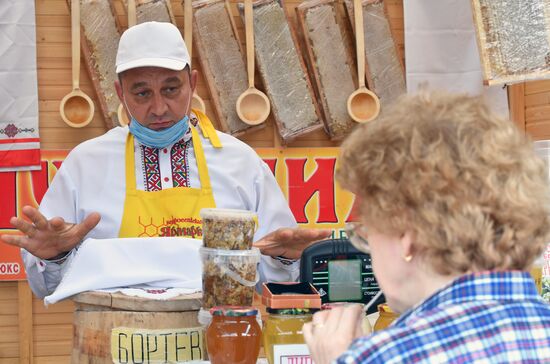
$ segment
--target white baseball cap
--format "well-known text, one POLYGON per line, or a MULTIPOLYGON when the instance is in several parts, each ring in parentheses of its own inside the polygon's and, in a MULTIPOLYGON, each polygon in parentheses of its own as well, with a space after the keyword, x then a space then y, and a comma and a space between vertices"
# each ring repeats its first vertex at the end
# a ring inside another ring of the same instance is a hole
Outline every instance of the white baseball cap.
POLYGON ((116 60, 116 72, 117 74, 130 69, 141 67, 159 67, 174 70, 181 70, 190 64, 190 57, 184 41, 178 28, 171 23, 165 22, 156 22, 152 21, 142 23, 128 28, 122 35, 120 39, 116 60))

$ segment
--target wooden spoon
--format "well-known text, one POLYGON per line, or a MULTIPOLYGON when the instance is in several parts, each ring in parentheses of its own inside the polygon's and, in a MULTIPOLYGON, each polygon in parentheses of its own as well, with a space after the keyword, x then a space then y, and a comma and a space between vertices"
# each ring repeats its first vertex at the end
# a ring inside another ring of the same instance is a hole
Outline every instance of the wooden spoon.
POLYGON ((93 117, 95 108, 93 102, 90 97, 80 90, 79 86, 80 64, 80 0, 72 0, 71 5, 71 20, 72 42, 72 83, 73 87, 72 91, 63 98, 60 103, 60 115, 65 123, 72 127, 79 128, 83 127, 89 124, 93 117))
MULTIPOLYGON (((128 29, 132 26, 136 25, 137 21, 136 9, 135 0, 127 0, 128 29)), ((119 123, 122 126, 128 125, 130 121, 129 116, 121 102, 117 110, 117 115, 119 123)))
MULTIPOLYGON (((193 13, 192 6, 192 0, 184 0, 184 39, 188 50, 190 61, 192 61, 192 17, 193 13)), ((205 104, 201 97, 197 94, 195 89, 192 96, 191 107, 200 111, 205 114, 205 104)), ((191 64, 189 64, 190 69, 191 71, 191 64)))
POLYGON ((253 19, 252 0, 245 0, 245 21, 246 43, 247 63, 248 83, 249 88, 242 93, 237 100, 236 107, 239 118, 245 123, 251 125, 258 125, 266 120, 270 112, 270 103, 266 95, 254 87, 254 38, 253 19))
POLYGON ((378 116, 380 109, 379 97, 365 87, 365 69, 364 42, 363 19, 363 12, 361 0, 354 0, 355 35, 356 39, 357 62, 358 74, 358 89, 349 96, 347 102, 347 108, 349 116, 355 121, 361 123, 370 121, 378 116))

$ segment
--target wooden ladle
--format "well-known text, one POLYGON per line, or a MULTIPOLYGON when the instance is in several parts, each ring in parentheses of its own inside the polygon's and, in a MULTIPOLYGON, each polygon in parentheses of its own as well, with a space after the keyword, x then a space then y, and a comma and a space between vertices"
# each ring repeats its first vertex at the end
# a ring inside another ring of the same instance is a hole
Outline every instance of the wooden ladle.
MULTIPOLYGON (((132 26, 136 25, 137 21, 136 9, 135 0, 127 0, 128 29, 132 26)), ((125 109, 121 102, 117 110, 117 115, 119 123, 122 126, 128 125, 130 121, 128 114, 125 109)))
POLYGON ((349 116, 355 121, 361 123, 370 121, 378 116, 380 109, 380 101, 376 94, 372 92, 365 87, 365 58, 363 20, 363 12, 361 0, 354 0, 354 8, 355 30, 357 58, 358 78, 358 89, 353 92, 348 98, 347 103, 347 108, 349 116))
POLYGON ((252 0, 245 0, 245 21, 246 43, 247 64, 248 82, 248 89, 241 94, 237 100, 236 107, 239 118, 245 123, 251 125, 258 125, 266 120, 270 112, 270 103, 266 95, 254 87, 254 40, 253 17, 252 0))
MULTIPOLYGON (((184 0, 184 39, 188 50, 190 61, 192 61, 192 17, 193 13, 192 6, 192 0, 184 0)), ((205 113, 205 104, 201 97, 197 94, 195 89, 192 97, 191 106, 193 108, 205 113)), ((191 64, 189 64, 190 69, 191 71, 191 64)))
POLYGON ((66 95, 60 102, 60 115, 65 123, 72 127, 79 128, 83 127, 89 124, 93 117, 95 108, 93 102, 90 97, 81 90, 79 86, 80 64, 80 0, 72 0, 71 5, 71 20, 72 42, 72 84, 73 88, 71 92, 66 95))

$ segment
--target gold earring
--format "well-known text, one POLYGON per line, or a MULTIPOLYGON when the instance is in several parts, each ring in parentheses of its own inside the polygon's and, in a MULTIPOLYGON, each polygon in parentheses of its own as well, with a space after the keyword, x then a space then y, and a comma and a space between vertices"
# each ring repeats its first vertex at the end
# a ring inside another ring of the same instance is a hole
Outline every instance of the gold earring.
POLYGON ((412 254, 407 255, 402 258, 406 261, 404 262, 411 262, 413 258, 412 254))

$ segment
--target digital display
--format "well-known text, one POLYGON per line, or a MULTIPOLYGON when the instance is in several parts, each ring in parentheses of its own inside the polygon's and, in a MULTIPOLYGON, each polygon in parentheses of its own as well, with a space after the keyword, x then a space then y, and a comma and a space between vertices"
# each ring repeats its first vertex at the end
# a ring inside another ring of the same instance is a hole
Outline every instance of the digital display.
POLYGON ((363 299, 361 286, 362 280, 361 276, 362 266, 362 261, 358 259, 354 259, 352 260, 332 260, 328 262, 328 291, 329 301, 335 302, 340 301, 357 301, 363 299))

